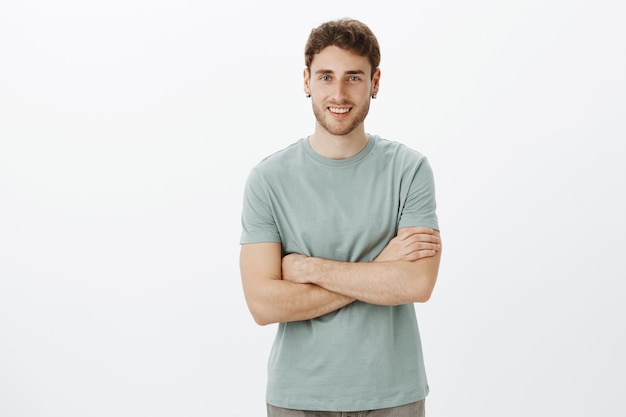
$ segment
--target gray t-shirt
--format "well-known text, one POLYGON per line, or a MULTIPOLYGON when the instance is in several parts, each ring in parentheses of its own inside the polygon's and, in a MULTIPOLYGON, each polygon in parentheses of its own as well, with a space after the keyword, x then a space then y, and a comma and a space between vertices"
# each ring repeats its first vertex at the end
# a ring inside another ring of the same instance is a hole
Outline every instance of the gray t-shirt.
MULTIPOLYGON (((293 253, 351 262, 369 262, 375 258, 402 227, 423 226, 438 229, 433 173, 426 157, 402 144, 371 135, 365 149, 349 159, 331 160, 316 153, 304 138, 265 159, 252 169, 247 181, 244 196, 241 243, 280 242, 284 253, 293 253)), ((413 304, 388 307, 357 301, 341 309, 311 320, 279 323, 268 366, 267 402, 278 407, 306 410, 344 411, 386 408, 420 400, 426 397, 428 389, 422 354, 421 343, 413 304)))

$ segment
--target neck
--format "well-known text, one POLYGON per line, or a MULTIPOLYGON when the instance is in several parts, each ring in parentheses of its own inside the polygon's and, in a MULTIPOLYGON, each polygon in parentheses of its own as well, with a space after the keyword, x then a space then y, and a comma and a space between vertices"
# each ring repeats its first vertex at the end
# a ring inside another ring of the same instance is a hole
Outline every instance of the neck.
POLYGON ((333 135, 323 129, 318 128, 313 135, 309 136, 308 140, 311 147, 315 152, 327 158, 337 160, 349 158, 357 154, 366 147, 369 140, 369 135, 365 133, 364 129, 358 129, 346 135, 333 135))

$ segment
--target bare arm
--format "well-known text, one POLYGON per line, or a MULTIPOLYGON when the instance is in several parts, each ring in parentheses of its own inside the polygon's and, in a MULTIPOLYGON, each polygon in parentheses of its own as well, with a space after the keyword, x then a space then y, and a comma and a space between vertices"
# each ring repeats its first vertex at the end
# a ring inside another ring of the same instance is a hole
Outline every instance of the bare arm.
MULTIPOLYGON (((310 258, 294 254, 283 258, 281 268, 281 247, 279 243, 242 244, 240 256, 240 269, 245 298, 255 321, 260 325, 281 322, 304 320, 321 316, 350 304, 356 297, 347 296, 307 281, 300 283, 284 279, 288 276, 296 275, 304 277, 289 265, 296 257, 314 262, 326 262, 319 258, 310 258)), ((440 248, 440 241, 438 235, 428 229, 422 228, 408 228, 400 230, 397 237, 393 239, 374 261, 388 267, 396 263, 403 265, 437 255, 440 248)), ((327 261, 335 267, 361 264, 353 264, 327 261)), ((353 271, 357 276, 361 272, 353 271)), ((373 265, 372 262, 362 265, 373 265)), ((314 270, 316 276, 318 271, 314 270)))
POLYGON ((284 322, 302 320, 318 317, 338 309, 354 301, 354 299, 328 290, 310 283, 296 283, 288 281, 282 279, 281 268, 281 247, 279 243, 257 243, 242 245, 240 255, 240 269, 245 298, 254 320, 260 325, 265 325, 278 322, 284 322))
POLYGON ((283 279, 300 283, 311 283, 340 294, 372 304, 385 305, 396 305, 414 302, 425 302, 430 298, 437 278, 441 254, 441 249, 439 232, 425 228, 409 228, 400 230, 398 235, 373 262, 343 262, 294 254, 285 257, 282 264, 283 279))
POLYGON ((390 261, 415 261, 422 258, 435 256, 441 249, 441 239, 439 233, 431 228, 423 227, 406 227, 398 230, 397 236, 392 239, 378 256, 373 260, 377 262, 390 261))

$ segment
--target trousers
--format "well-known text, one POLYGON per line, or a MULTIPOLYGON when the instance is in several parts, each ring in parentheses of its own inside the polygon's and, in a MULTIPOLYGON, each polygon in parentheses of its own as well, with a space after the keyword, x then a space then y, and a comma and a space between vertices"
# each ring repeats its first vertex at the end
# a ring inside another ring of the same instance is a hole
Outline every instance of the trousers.
POLYGON ((270 417, 425 417, 425 400, 419 401, 400 406, 388 408, 372 410, 339 412, 329 411, 319 411, 295 410, 278 407, 267 404, 267 416, 270 417))

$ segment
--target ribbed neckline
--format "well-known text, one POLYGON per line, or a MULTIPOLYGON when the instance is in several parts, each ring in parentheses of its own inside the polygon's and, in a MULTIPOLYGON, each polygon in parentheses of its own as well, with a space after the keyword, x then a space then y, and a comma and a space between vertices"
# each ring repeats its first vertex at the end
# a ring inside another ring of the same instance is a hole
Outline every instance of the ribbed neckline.
POLYGON ((360 152, 353 156, 345 159, 333 159, 327 158, 315 152, 310 145, 307 137, 301 139, 300 141, 307 154, 316 161, 327 166, 339 167, 351 165, 357 163, 367 156, 374 146, 379 137, 376 135, 369 135, 368 143, 366 145, 360 152))

